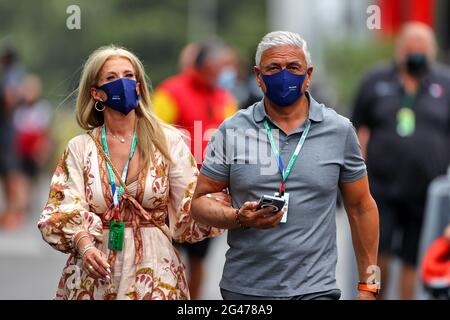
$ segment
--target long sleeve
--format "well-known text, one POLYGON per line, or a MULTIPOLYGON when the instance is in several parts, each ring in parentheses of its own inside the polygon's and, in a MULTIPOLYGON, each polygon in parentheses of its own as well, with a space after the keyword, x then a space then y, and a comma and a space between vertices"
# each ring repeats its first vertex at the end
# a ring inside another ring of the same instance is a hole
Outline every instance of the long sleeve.
POLYGON ((51 181, 49 198, 47 203, 38 222, 38 227, 42 234, 44 240, 57 250, 67 253, 75 253, 75 248, 73 248, 72 239, 74 235, 81 231, 86 231, 98 242, 102 242, 102 223, 99 216, 89 211, 89 206, 86 200, 85 181, 89 179, 88 165, 84 163, 83 150, 86 142, 79 136, 70 141, 59 162, 51 181))
POLYGON ((193 220, 190 209, 191 201, 196 185, 198 175, 198 171, 196 163, 188 147, 178 133, 174 134, 172 133, 172 137, 169 137, 169 146, 173 162, 169 170, 170 199, 169 212, 169 224, 173 239, 178 242, 188 242, 193 243, 207 238, 216 236, 223 232, 223 230, 209 226, 203 225, 193 220))

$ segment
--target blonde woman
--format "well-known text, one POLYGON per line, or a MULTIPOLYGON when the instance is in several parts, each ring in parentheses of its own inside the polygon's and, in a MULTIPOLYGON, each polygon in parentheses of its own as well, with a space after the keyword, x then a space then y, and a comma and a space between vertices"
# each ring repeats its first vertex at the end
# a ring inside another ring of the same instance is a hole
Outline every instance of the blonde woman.
MULTIPOLYGON (((196 164, 187 146, 177 130, 161 123, 153 114, 143 65, 134 54, 122 48, 110 46, 98 49, 87 60, 81 77, 76 105, 76 115, 79 125, 89 132, 74 138, 69 142, 52 178, 49 199, 37 225, 45 241, 58 250, 70 254, 59 283, 56 299, 189 299, 184 267, 171 241, 193 242, 218 235, 222 230, 193 222, 190 211, 190 204, 198 173, 196 164)), ((230 201, 222 194, 216 194, 219 201, 230 201)))

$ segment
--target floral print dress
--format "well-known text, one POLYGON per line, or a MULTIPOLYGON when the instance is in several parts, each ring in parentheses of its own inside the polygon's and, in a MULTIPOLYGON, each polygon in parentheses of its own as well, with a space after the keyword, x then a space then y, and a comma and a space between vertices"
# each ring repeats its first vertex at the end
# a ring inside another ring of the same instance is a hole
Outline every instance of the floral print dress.
MULTIPOLYGON (((120 207, 125 225, 124 245, 122 251, 109 251, 108 246, 109 223, 113 215, 113 203, 105 159, 101 155, 94 142, 88 134, 77 136, 70 141, 56 169, 52 179, 48 201, 39 220, 38 225, 44 240, 57 250, 70 254, 60 279, 56 294, 56 299, 189 299, 189 294, 184 267, 176 250, 172 244, 172 240, 179 242, 194 242, 220 234, 222 230, 194 222, 190 212, 191 197, 194 191, 198 174, 198 169, 189 149, 176 129, 164 128, 172 161, 168 162, 159 152, 155 152, 155 163, 140 171, 136 181, 128 184, 120 202, 120 207), (74 247, 72 237, 81 231, 88 231, 96 247, 107 255, 112 272, 110 281, 96 280, 89 276, 82 267, 82 261, 74 247)), ((92 131, 92 136, 100 143, 101 128, 97 128, 92 131)))

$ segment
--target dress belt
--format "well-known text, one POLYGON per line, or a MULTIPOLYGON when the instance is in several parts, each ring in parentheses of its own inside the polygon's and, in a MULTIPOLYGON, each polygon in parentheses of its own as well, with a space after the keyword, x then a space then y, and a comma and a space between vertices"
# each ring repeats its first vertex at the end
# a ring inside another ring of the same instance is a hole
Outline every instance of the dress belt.
MULTIPOLYGON (((155 210, 145 210, 134 197, 125 193, 124 193, 120 202, 120 208, 121 212, 127 212, 127 216, 131 216, 131 220, 125 222, 125 226, 128 227, 133 228, 133 232, 135 247, 135 264, 141 263, 143 250, 142 245, 142 236, 140 230, 141 227, 157 227, 166 235, 170 242, 172 242, 172 238, 169 230, 165 224, 165 221, 161 221, 154 218, 155 214, 167 213, 167 208, 155 210)), ((114 206, 112 203, 103 216, 103 227, 108 229, 110 221, 113 219, 114 214, 113 210, 114 206)), ((118 251, 111 251, 108 259, 112 267, 118 251)))
MULTIPOLYGON (((138 224, 139 227, 157 227, 153 222, 149 221, 139 221, 138 224)), ((109 229, 110 227, 110 222, 108 221, 103 221, 103 229, 109 229)), ((126 228, 130 228, 133 227, 133 223, 131 220, 125 222, 125 226, 126 228)))

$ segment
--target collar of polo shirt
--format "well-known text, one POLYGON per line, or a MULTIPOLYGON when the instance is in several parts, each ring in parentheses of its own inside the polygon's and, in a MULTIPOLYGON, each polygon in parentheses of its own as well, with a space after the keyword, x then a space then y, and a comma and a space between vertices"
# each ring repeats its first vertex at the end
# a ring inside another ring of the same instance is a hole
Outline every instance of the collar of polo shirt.
MULTIPOLYGON (((314 99, 308 91, 306 91, 305 94, 309 102, 309 110, 308 117, 311 121, 315 122, 319 122, 323 121, 323 111, 320 104, 315 100, 314 99)), ((254 109, 254 118, 255 122, 262 122, 266 117, 269 119, 271 118, 266 114, 264 106, 263 101, 262 99, 254 109)))

